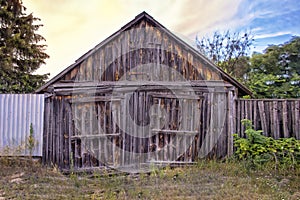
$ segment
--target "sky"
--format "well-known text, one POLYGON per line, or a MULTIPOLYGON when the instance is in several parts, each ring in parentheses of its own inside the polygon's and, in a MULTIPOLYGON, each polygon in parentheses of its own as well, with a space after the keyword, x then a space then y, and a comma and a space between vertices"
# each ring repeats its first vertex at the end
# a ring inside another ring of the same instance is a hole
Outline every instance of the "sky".
POLYGON ((240 31, 250 31, 254 37, 254 47, 252 51, 262 52, 267 46, 273 44, 277 45, 288 41, 293 36, 300 35, 300 0, 150 0, 48 0, 23 0, 23 5, 27 8, 26 12, 31 13, 42 20, 38 23, 45 25, 39 29, 39 33, 47 40, 44 42, 47 46, 46 53, 51 57, 45 61, 47 63, 39 68, 36 73, 40 74, 49 73, 51 78, 73 63, 82 55, 118 30, 128 22, 135 18, 141 12, 145 11, 168 29, 176 34, 182 35, 194 43, 195 38, 209 37, 215 31, 221 31, 230 30, 235 32, 240 31))

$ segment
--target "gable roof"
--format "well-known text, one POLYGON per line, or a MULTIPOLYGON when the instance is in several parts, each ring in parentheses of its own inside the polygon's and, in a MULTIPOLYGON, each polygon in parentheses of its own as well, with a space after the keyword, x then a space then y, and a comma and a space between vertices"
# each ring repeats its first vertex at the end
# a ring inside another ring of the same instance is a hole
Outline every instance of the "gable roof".
POLYGON ((144 19, 151 22, 156 27, 162 30, 166 33, 171 37, 173 38, 187 49, 192 52, 206 62, 214 69, 221 74, 222 78, 230 83, 234 86, 238 88, 239 93, 245 95, 251 95, 252 93, 249 89, 240 83, 221 69, 218 67, 201 53, 186 42, 182 39, 170 31, 157 21, 154 18, 144 11, 138 15, 131 21, 125 25, 119 30, 100 43, 83 55, 72 64, 54 77, 45 84, 35 91, 37 93, 41 93, 51 85, 58 81, 68 73, 79 64, 99 49, 117 37, 123 32, 131 28, 132 27, 141 20, 144 19))

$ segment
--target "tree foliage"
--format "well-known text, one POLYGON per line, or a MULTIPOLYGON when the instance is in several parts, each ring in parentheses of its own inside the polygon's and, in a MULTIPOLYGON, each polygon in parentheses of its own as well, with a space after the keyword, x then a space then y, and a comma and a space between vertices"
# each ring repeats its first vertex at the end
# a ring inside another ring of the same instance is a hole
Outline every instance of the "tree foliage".
POLYGON ((300 37, 293 37, 292 39, 284 44, 278 45, 273 45, 266 48, 262 54, 256 53, 253 54, 250 60, 251 65, 250 67, 250 71, 247 75, 246 85, 253 91, 255 97, 260 98, 300 98, 300 37))
POLYGON ((41 19, 35 17, 31 14, 26 14, 25 12, 26 8, 22 4, 21 0, 0 0, 0 50, 0 93, 26 93, 34 91, 37 87, 41 86, 48 77, 48 74, 40 75, 35 75, 33 74, 45 61, 49 56, 44 52, 46 45, 40 44, 40 42, 45 40, 42 36, 36 33, 42 25, 35 23, 41 19))
POLYGON ((277 45, 272 45, 266 48, 263 53, 253 53, 251 57, 248 56, 253 40, 253 36, 248 33, 231 33, 229 30, 223 33, 215 32, 211 38, 203 38, 200 40, 196 37, 196 41, 198 49, 214 62, 218 66, 244 84, 252 91, 255 98, 300 98, 300 37, 294 37, 289 41, 283 44, 277 45))
POLYGON ((248 71, 249 66, 249 60, 248 56, 253 40, 253 36, 249 33, 245 32, 245 33, 227 31, 223 33, 216 31, 212 37, 204 37, 200 40, 196 37, 197 48, 209 58, 217 65, 221 68, 226 72, 239 79, 242 79, 243 75, 248 71))
POLYGON ((242 138, 237 135, 239 134, 234 134, 234 145, 236 148, 235 154, 239 160, 249 161, 253 164, 253 167, 258 167, 271 162, 275 163, 275 167, 294 168, 299 167, 300 163, 300 141, 293 138, 284 138, 276 139, 262 135, 263 130, 254 130, 251 121, 247 119, 243 119, 241 123, 245 126, 246 130, 245 129, 246 138, 242 138))

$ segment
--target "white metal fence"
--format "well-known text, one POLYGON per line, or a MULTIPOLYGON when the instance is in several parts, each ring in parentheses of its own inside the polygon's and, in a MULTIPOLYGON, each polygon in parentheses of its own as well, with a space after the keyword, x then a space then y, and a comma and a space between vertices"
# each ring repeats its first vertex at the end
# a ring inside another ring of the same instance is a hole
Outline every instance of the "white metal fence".
POLYGON ((33 134, 35 141, 33 152, 33 156, 42 156, 43 134, 44 112, 44 94, 0 94, 0 155, 6 155, 10 156, 14 155, 19 156, 29 156, 29 151, 27 143, 30 132, 30 126, 32 123, 33 130, 33 134))

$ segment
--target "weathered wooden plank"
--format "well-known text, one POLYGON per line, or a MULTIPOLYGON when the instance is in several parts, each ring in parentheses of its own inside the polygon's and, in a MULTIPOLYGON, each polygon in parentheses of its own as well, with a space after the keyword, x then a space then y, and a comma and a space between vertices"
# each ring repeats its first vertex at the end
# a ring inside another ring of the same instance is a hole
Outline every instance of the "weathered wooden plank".
POLYGON ((247 101, 248 103, 249 109, 248 107, 249 113, 248 118, 249 116, 249 118, 252 122, 253 124, 253 117, 254 119, 253 114, 253 103, 255 102, 251 101, 247 101))
POLYGON ((273 109, 274 125, 274 131, 275 139, 280 138, 280 124, 278 114, 279 106, 278 108, 278 103, 277 101, 273 101, 273 109))
POLYGON ((233 153, 233 134, 235 133, 234 130, 234 117, 235 109, 234 111, 236 101, 234 101, 234 96, 232 91, 231 90, 228 94, 227 99, 227 109, 228 107, 227 120, 225 121, 229 122, 227 124, 227 133, 226 131, 227 137, 227 156, 231 156, 233 153))
POLYGON ((294 119, 295 123, 295 133, 294 131, 296 139, 300 140, 300 100, 296 100, 298 101, 295 101, 295 111, 294 109, 295 115, 295 121, 294 119))
POLYGON ((252 120, 250 118, 249 105, 249 101, 244 101, 244 111, 242 111, 242 112, 244 116, 242 117, 245 119, 247 119, 252 120))
POLYGON ((51 98, 47 98, 45 101, 45 107, 44 124, 44 134, 43 147, 44 145, 43 152, 43 163, 49 165, 50 160, 49 153, 50 138, 52 133, 51 122, 51 106, 52 100, 51 98))
POLYGON ((58 138, 58 131, 59 133, 58 128, 59 128, 58 126, 59 120, 58 122, 59 104, 58 100, 57 98, 54 105, 55 113, 55 118, 54 129, 53 148, 53 159, 54 163, 58 165, 59 164, 58 161, 58 157, 57 157, 59 149, 58 138))
POLYGON ((237 103, 237 133, 240 137, 241 136, 243 135, 241 131, 241 114, 240 116, 241 110, 241 100, 238 100, 237 103))
POLYGON ((275 129, 274 120, 274 113, 273 102, 265 102, 266 107, 265 105, 267 111, 266 118, 269 119, 267 124, 268 124, 270 129, 269 130, 271 131, 268 131, 266 136, 270 136, 274 138, 278 136, 275 135, 275 131, 274 127, 275 129))
POLYGON ((61 168, 64 168, 64 143, 65 127, 65 118, 64 120, 65 114, 65 103, 64 99, 61 99, 60 105, 60 114, 59 131, 59 166, 60 164, 61 168))
POLYGON ((252 110, 253 108, 253 119, 254 129, 257 130, 258 128, 258 118, 257 114, 258 116, 257 109, 258 111, 257 105, 257 101, 253 101, 252 106, 253 106, 252 110))
POLYGON ((283 101, 282 104, 282 118, 283 130, 283 134, 284 138, 288 138, 290 135, 289 136, 288 120, 287 102, 288 101, 283 101))
MULTIPOLYGON (((245 119, 245 101, 242 101, 240 107, 241 105, 241 120, 245 119)), ((242 137, 245 137, 245 126, 243 125, 241 125, 241 129, 240 129, 242 137)))
POLYGON ((68 118, 68 146, 67 151, 68 149, 68 168, 71 168, 71 161, 74 162, 73 156, 74 158, 74 152, 72 152, 72 145, 71 136, 75 134, 75 131, 73 127, 73 123, 74 123, 72 119, 72 108, 70 104, 66 105, 68 106, 67 112, 68 118))
POLYGON ((262 101, 258 101, 258 107, 261 120, 262 125, 262 129, 264 132, 262 133, 266 134, 268 131, 266 117, 264 106, 264 102, 262 101))

